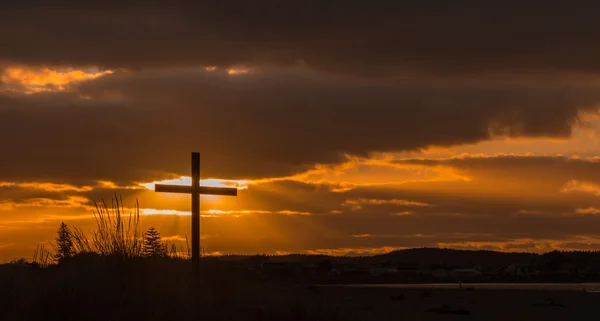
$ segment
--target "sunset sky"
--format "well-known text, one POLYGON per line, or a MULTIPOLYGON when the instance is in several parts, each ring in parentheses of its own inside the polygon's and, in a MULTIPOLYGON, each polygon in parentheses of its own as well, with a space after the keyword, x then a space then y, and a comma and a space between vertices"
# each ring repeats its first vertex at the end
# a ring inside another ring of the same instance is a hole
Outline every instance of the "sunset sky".
POLYGON ((94 227, 93 202, 121 194, 128 208, 140 203, 143 227, 155 226, 166 240, 180 243, 190 232, 190 195, 154 193, 155 182, 190 184, 190 151, 201 152, 202 185, 239 187, 238 197, 202 196, 202 243, 206 253, 319 253, 339 255, 364 255, 411 247, 442 247, 509 251, 600 250, 600 26, 598 2, 534 1, 388 1, 377 4, 366 1, 271 1, 220 1, 183 5, 147 1, 142 5, 112 5, 107 2, 32 1, 3 4, 0 10, 0 257, 0 262, 33 254, 34 247, 52 240, 61 221, 88 231, 94 227))

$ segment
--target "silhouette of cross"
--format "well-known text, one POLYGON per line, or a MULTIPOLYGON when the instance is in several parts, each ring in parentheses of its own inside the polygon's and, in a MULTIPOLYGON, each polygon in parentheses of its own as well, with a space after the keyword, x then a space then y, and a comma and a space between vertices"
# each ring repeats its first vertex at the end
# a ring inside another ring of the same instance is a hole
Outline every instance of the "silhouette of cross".
POLYGON ((217 187, 200 186, 200 153, 196 152, 192 152, 192 185, 190 186, 155 184, 155 192, 180 193, 191 194, 192 206, 192 261, 196 269, 198 270, 200 265, 200 194, 211 195, 237 196, 237 188, 217 187))

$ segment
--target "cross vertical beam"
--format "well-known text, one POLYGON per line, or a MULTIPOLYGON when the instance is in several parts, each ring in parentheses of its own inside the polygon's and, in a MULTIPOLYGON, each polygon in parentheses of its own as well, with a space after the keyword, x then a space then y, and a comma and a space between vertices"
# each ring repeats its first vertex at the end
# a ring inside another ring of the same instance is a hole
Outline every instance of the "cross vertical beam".
POLYGON ((200 152, 192 152, 191 158, 192 166, 192 223, 192 261, 195 268, 198 271, 200 267, 200 193, 199 189, 200 179, 200 152))
POLYGON ((200 152, 192 152, 192 186, 187 186, 173 185, 155 184, 155 192, 180 193, 187 194, 191 194, 192 200, 192 219, 191 223, 192 233, 192 260, 194 268, 198 271, 200 267, 200 259, 201 255, 200 248, 200 194, 212 195, 233 196, 237 196, 237 188, 225 187, 200 186, 200 152))

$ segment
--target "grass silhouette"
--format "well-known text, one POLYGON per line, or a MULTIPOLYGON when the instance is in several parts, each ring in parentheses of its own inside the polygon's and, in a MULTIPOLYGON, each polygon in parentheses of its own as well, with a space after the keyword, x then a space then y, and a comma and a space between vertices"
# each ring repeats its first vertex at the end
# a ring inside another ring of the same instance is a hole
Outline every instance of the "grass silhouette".
POLYGON ((53 250, 48 251, 41 245, 36 249, 32 263, 20 260, 0 265, 0 320, 148 320, 292 320, 298 310, 303 315, 322 310, 313 306, 307 310, 298 300, 296 296, 277 289, 277 285, 261 283, 238 263, 203 257, 200 272, 196 271, 191 263, 189 247, 177 249, 174 244, 165 244, 168 250, 163 257, 144 257, 143 252, 143 234, 140 228, 140 211, 138 202, 131 213, 126 213, 122 198, 114 197, 110 203, 103 201, 95 204, 96 229, 88 236, 80 228, 72 227, 70 236, 73 246, 73 256, 57 260, 56 245, 52 244, 53 250))
POLYGON ((579 293, 564 291, 464 291, 444 289, 430 289, 432 295, 424 296, 422 289, 403 289, 400 297, 396 288, 316 287, 296 281, 270 281, 259 278, 235 260, 203 257, 200 272, 196 271, 188 258, 190 253, 172 246, 166 256, 144 257, 139 205, 129 213, 125 212, 122 199, 115 197, 110 203, 102 202, 95 206, 96 230, 88 236, 80 229, 74 227, 71 234, 74 250, 72 257, 58 261, 53 253, 40 246, 36 249, 33 262, 20 260, 7 264, 0 264, 0 321, 73 320, 110 321, 201 320, 262 321, 323 320, 444 320, 449 314, 464 314, 456 317, 487 321, 517 319, 556 320, 583 320, 596 310, 598 296, 594 293, 579 293), (541 308, 533 303, 544 302, 549 295, 566 308, 541 308))

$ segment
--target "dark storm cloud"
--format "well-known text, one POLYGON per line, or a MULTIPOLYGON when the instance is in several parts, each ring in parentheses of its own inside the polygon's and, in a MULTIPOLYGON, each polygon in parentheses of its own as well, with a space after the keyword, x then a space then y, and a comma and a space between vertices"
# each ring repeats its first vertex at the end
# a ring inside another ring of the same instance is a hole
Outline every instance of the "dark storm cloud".
POLYGON ((195 150, 203 152, 203 176, 229 177, 233 178, 286 175, 307 168, 311 163, 339 161, 342 153, 366 155, 370 151, 412 150, 433 145, 442 146, 486 140, 492 135, 568 137, 581 110, 591 110, 600 98, 596 87, 548 84, 534 87, 516 83, 487 85, 474 81, 455 84, 452 80, 412 83, 408 80, 388 82, 359 80, 336 77, 301 69, 285 70, 265 70, 231 77, 220 71, 184 70, 150 71, 109 75, 71 87, 71 93, 46 93, 27 96, 0 96, 0 142, 4 150, 0 162, 0 178, 25 178, 102 179, 125 183, 131 180, 151 180, 163 178, 165 172, 188 174, 189 152, 195 150))
POLYGON ((559 0, 547 1, 389 1, 374 3, 359 0, 345 1, 267 1, 138 2, 134 4, 64 1, 32 1, 4 4, 0 13, 0 59, 27 63, 58 64, 90 64, 111 67, 134 67, 188 65, 277 64, 293 64, 301 61, 318 69, 360 74, 391 74, 408 70, 426 70, 438 72, 467 73, 485 70, 536 70, 597 71, 600 67, 598 38, 600 34, 600 23, 596 17, 600 4, 589 0, 575 4, 559 0))

